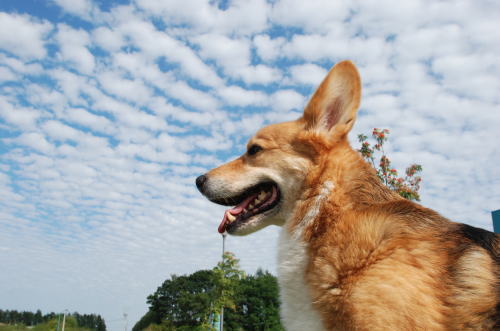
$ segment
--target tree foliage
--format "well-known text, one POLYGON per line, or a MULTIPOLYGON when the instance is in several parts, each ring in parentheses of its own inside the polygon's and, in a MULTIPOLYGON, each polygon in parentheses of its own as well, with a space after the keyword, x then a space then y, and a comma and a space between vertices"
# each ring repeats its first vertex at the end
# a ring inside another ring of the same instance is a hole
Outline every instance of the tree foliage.
POLYGON ((213 269, 214 277, 214 307, 213 305, 214 312, 218 314, 223 306, 228 308, 235 309, 235 298, 240 279, 246 278, 244 272, 240 269, 239 260, 235 258, 234 254, 230 252, 224 252, 222 261, 218 263, 216 267, 213 269))
MULTIPOLYGON (((27 311, 7 310, 0 310, 0 323, 11 324, 11 325, 20 324, 30 327, 39 325, 43 323, 47 323, 57 321, 58 315, 60 315, 62 321, 62 314, 56 314, 53 312, 47 314, 43 314, 39 309, 35 313, 27 311)), ((92 314, 80 314, 75 312, 66 316, 67 325, 71 327, 73 322, 75 328, 84 328, 97 331, 106 331, 106 326, 104 320, 100 315, 92 314)))
POLYGON ((255 275, 251 275, 239 281, 235 297, 235 305, 234 309, 229 309, 225 314, 225 324, 228 330, 283 330, 280 319, 279 312, 279 293, 277 280, 275 276, 266 271, 258 270, 255 275))
POLYGON ((148 297, 149 310, 133 328, 133 331, 147 330, 152 331, 179 330, 205 330, 214 329, 218 322, 220 310, 224 306, 224 324, 226 330, 282 330, 279 317, 279 308, 278 289, 276 277, 267 272, 258 271, 256 275, 246 276, 239 266, 239 262, 232 253, 226 252, 222 261, 217 264, 212 270, 201 270, 189 275, 179 276, 173 275, 160 286, 153 294, 148 297))
POLYGON ((420 188, 420 184, 422 180, 419 175, 422 170, 422 166, 418 164, 413 164, 406 168, 405 175, 404 177, 399 177, 396 169, 392 167, 390 159, 387 156, 384 149, 384 143, 388 140, 389 130, 374 128, 372 132, 372 138, 376 141, 373 145, 368 141, 368 137, 363 134, 358 134, 358 139, 362 146, 357 150, 360 152, 364 159, 371 163, 377 172, 378 176, 383 183, 392 190, 396 192, 406 199, 420 201, 420 196, 418 192, 420 188), (380 157, 376 157, 376 155, 380 155, 380 157))
POLYGON ((176 329, 183 327, 194 329, 195 327, 207 325, 210 312, 210 308, 211 304, 214 300, 214 272, 210 270, 201 270, 187 276, 178 276, 174 275, 160 286, 154 294, 148 296, 147 301, 150 307, 152 321, 157 323, 168 322, 165 326, 168 329, 176 329))

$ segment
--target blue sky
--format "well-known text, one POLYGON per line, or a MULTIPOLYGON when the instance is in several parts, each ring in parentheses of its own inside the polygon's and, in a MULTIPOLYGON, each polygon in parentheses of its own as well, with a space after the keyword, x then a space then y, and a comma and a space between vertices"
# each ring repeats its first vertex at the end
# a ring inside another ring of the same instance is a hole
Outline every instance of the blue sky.
MULTIPOLYGON (((207 202, 196 190, 193 179, 207 170, 242 153, 247 139, 263 124, 298 118, 307 100, 332 64, 348 58, 358 65, 363 81, 363 102, 350 138, 356 146, 356 135, 378 127, 392 130, 387 152, 400 170, 414 161, 423 165, 422 203, 455 220, 491 230, 490 210, 500 209, 500 94, 500 41, 499 4, 494 1, 301 1, 297 0, 269 1, 100 1, 85 0, 5 1, 0 2, 0 266, 0 308, 52 311, 68 310, 103 314, 111 331, 124 327, 119 318, 126 312, 133 324, 147 309, 145 300, 169 275, 213 267, 219 258, 221 241, 216 229, 225 209, 207 202)), ((260 267, 274 271, 277 228, 270 228, 249 237, 228 239, 228 249, 236 253, 248 273, 260 267)))

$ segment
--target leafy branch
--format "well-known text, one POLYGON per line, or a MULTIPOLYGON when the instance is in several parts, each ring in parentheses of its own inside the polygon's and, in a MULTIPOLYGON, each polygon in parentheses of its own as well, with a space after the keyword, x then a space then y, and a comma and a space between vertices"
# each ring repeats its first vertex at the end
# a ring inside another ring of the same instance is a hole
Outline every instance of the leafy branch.
POLYGON ((372 132, 372 137, 376 142, 372 145, 368 140, 368 136, 361 134, 358 135, 358 140, 361 144, 361 146, 358 150, 366 161, 370 162, 377 172, 378 176, 383 183, 392 190, 396 192, 406 199, 420 201, 420 197, 418 192, 420 188, 420 184, 422 180, 419 175, 422 170, 422 166, 418 164, 413 164, 406 168, 405 176, 401 177, 398 176, 398 171, 392 167, 390 159, 387 156, 384 149, 384 143, 388 140, 389 130, 374 128, 372 132), (376 154, 381 156, 376 158, 376 154))

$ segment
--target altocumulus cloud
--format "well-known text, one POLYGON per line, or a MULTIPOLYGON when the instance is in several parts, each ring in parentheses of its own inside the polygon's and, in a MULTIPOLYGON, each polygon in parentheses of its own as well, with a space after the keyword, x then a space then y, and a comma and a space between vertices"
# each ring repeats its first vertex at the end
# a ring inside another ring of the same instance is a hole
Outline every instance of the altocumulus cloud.
MULTIPOLYGON (((0 308, 58 311, 66 309, 103 314, 111 331, 124 327, 118 320, 125 311, 134 322, 146 311, 145 298, 171 273, 186 273, 214 266, 220 254, 220 238, 215 231, 223 209, 206 201, 194 190, 194 177, 242 152, 245 141, 260 125, 298 117, 310 94, 331 65, 340 60, 349 58, 358 64, 363 79, 364 99, 351 139, 355 145, 355 133, 369 133, 374 126, 391 129, 393 138, 388 151, 399 168, 416 161, 424 165, 422 203, 455 220, 491 229, 489 211, 500 208, 500 105, 500 41, 499 4, 492 1, 309 1, 286 0, 280 1, 158 1, 146 0, 106 2, 57 0, 50 2, 8 0, 0 3, 0 286, 0 308)), ((248 272, 260 267, 275 271, 276 229, 271 228, 247 238, 228 238, 229 249, 235 252, 248 272)))

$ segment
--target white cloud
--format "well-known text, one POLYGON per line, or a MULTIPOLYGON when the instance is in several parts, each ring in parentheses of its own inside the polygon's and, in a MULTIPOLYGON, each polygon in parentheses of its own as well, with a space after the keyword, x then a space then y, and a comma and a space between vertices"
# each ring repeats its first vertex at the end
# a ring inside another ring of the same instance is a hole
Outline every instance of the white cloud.
POLYGON ((291 81, 300 84, 316 86, 319 86, 325 76, 326 76, 327 72, 324 68, 314 64, 304 64, 300 65, 291 66, 289 69, 291 76, 291 81))
POLYGON ((94 57, 87 47, 89 45, 90 41, 89 33, 80 29, 74 29, 65 24, 59 24, 56 38, 58 42, 63 61, 67 61, 76 67, 74 68, 80 72, 85 74, 89 74, 93 72, 95 64, 95 60, 94 57))
POLYGON ((43 123, 42 128, 46 135, 56 140, 61 141, 72 140, 70 141, 76 142, 84 137, 82 132, 64 124, 58 121, 51 120, 43 123))
POLYGON ((239 74, 243 81, 249 84, 262 84, 264 85, 279 81, 281 79, 282 75, 279 69, 275 68, 262 64, 256 64, 258 65, 245 67, 239 70, 239 74))
POLYGON ((116 72, 102 72, 98 77, 100 83, 104 90, 109 93, 119 97, 128 101, 132 101, 136 103, 144 103, 152 97, 152 92, 142 81, 135 79, 128 79, 122 75, 116 72))
POLYGON ((4 12, 0 12, 0 48, 7 52, 11 53, 24 59, 43 58, 47 53, 45 46, 45 40, 48 34, 52 29, 52 25, 46 21, 39 21, 27 15, 8 14, 4 12))
POLYGON ((230 38, 224 35, 216 34, 203 34, 191 39, 201 47, 200 54, 205 58, 214 60, 218 66, 222 68, 225 74, 237 79, 242 79, 245 83, 252 84, 268 84, 278 80, 282 77, 279 70, 263 64, 251 65, 251 41, 247 38, 230 38))
POLYGON ((221 97, 230 105, 243 106, 255 105, 260 106, 268 104, 268 98, 266 94, 260 91, 251 90, 247 90, 235 85, 223 87, 218 92, 221 97))
POLYGON ((13 125, 17 128, 23 130, 30 130, 35 128, 37 120, 41 117, 43 113, 26 107, 14 106, 4 99, 0 97, 0 115, 4 120, 13 125))
POLYGON ((48 142, 46 138, 42 134, 35 132, 22 133, 19 137, 9 140, 16 143, 24 145, 37 151, 42 153, 49 154, 53 152, 54 146, 48 142))
POLYGON ((114 124, 110 120, 105 117, 94 114, 84 109, 80 108, 72 108, 67 110, 66 114, 65 119, 88 128, 94 131, 102 133, 111 134, 115 133, 116 129, 114 124))
POLYGON ((337 27, 336 22, 342 22, 349 14, 349 5, 344 1, 338 1, 318 0, 306 2, 299 0, 281 0, 274 3, 272 10, 271 18, 273 22, 286 26, 300 27, 309 32, 316 31, 327 31, 333 27, 337 27))
POLYGON ((137 48, 138 47, 145 53, 154 59, 164 57, 180 65, 185 74, 195 79, 208 86, 218 86, 223 82, 212 69, 202 61, 199 58, 193 50, 180 41, 170 36, 166 33, 159 31, 149 22, 138 20, 126 22, 116 30, 131 38, 137 48))
POLYGON ((112 52, 118 51, 121 47, 125 45, 125 42, 120 34, 106 27, 99 27, 92 31, 92 37, 96 44, 107 51, 112 52))
POLYGON ((86 19, 90 19, 91 16, 96 10, 92 0, 53 0, 57 5, 61 7, 64 11, 70 14, 86 19))
POLYGON ((284 89, 274 93, 271 97, 271 108, 279 112, 290 111, 288 110, 296 109, 301 111, 305 105, 306 99, 304 96, 294 90, 290 89, 286 90, 284 89))
POLYGON ((189 24, 195 31, 200 32, 212 31, 227 34, 248 34, 260 32, 267 27, 267 23, 268 13, 270 9, 265 0, 247 1, 241 0, 231 1, 226 10, 221 10, 217 8, 215 3, 197 0, 188 0, 181 3, 177 1, 168 1, 138 0, 137 3, 139 7, 145 10, 151 15, 163 18, 165 22, 176 24, 189 24))
POLYGON ((281 37, 276 38, 272 39, 266 34, 261 34, 263 35, 258 35, 254 37, 253 42, 255 46, 258 56, 265 61, 271 61, 283 55, 281 52, 282 47, 285 42, 285 38, 281 37))
POLYGON ((36 63, 28 63, 24 61, 19 60, 13 57, 6 56, 5 54, 0 54, 0 61, 3 65, 7 66, 13 71, 17 73, 26 74, 38 75, 43 72, 43 68, 40 64, 36 63))
MULTIPOLYGON (((492 170, 500 163, 498 146, 499 100, 499 64, 498 4, 493 2, 365 0, 361 2, 239 1, 222 2, 137 0, 127 4, 58 0, 59 5, 68 15, 61 15, 59 7, 51 6, 33 16, 0 12, 0 23, 11 28, 0 31, 0 73, 10 81, 0 82, 0 124, 3 147, 0 163, 0 250, 10 253, 3 256, 0 286, 7 284, 17 295, 0 297, 0 304, 19 310, 59 311, 69 294, 81 299, 67 304, 68 310, 104 314, 110 331, 122 329, 124 325, 113 321, 126 312, 134 322, 147 310, 145 299, 168 275, 213 267, 220 255, 220 237, 215 230, 225 209, 207 201, 195 190, 195 176, 244 152, 244 142, 264 124, 300 117, 309 93, 320 82, 329 66, 344 57, 358 64, 363 82, 363 104, 351 136, 355 147, 355 133, 368 133, 376 126, 392 130, 387 152, 399 170, 413 161, 424 165, 423 204, 436 209, 452 219, 491 229, 489 209, 498 208, 500 179, 492 170)), ((273 228, 245 238, 227 238, 227 247, 238 255, 244 268, 251 273, 259 266, 275 271, 273 247, 278 232, 273 228)))
POLYGON ((0 67, 0 82, 11 81, 15 80, 16 78, 16 77, 12 71, 5 67, 0 67))

